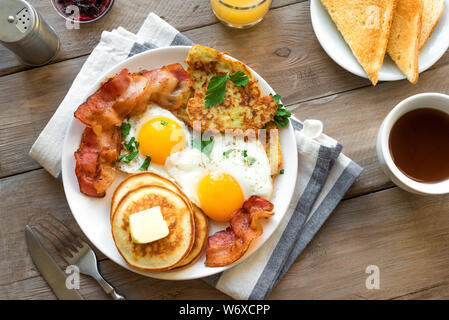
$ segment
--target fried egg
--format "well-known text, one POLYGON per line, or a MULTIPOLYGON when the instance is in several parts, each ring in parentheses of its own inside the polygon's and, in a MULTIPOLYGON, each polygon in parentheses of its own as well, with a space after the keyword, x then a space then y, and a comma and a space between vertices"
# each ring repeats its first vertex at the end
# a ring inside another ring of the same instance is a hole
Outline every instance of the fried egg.
POLYGON ((242 207, 244 201, 254 194, 270 200, 273 188, 270 165, 264 148, 261 142, 255 139, 244 142, 243 138, 227 137, 220 135, 215 135, 209 156, 206 152, 190 146, 182 151, 171 154, 166 161, 166 169, 168 173, 180 186, 193 203, 199 207, 212 219, 218 221, 228 221, 234 211, 242 207))
POLYGON ((126 137, 122 142, 121 154, 117 165, 120 170, 129 173, 135 173, 150 170, 161 174, 167 177, 167 173, 164 167, 165 161, 172 153, 178 153, 184 149, 191 136, 189 130, 185 124, 179 120, 169 111, 160 107, 155 104, 149 104, 146 110, 137 115, 131 115, 125 123, 129 128, 129 132, 126 137))

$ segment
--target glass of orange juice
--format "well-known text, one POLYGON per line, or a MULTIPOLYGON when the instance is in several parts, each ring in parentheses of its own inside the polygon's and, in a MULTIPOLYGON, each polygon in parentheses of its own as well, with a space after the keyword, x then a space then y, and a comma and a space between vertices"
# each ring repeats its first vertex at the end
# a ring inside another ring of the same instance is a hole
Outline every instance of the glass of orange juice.
POLYGON ((230 27, 239 28, 248 28, 256 24, 261 21, 268 10, 272 0, 211 0, 211 3, 213 11, 216 16, 221 22, 230 27))

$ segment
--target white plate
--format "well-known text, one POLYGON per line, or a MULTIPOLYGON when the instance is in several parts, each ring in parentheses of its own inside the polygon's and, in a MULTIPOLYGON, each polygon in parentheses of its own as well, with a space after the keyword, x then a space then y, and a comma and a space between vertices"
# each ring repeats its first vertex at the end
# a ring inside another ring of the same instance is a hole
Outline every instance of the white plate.
MULTIPOLYGON (((285 174, 278 176, 275 181, 273 197, 271 201, 274 205, 275 215, 263 222, 263 235, 254 241, 245 255, 233 264, 223 267, 212 268, 204 266, 205 256, 191 266, 177 271, 154 272, 139 270, 128 265, 119 253, 114 243, 111 232, 109 216, 109 210, 112 193, 125 175, 120 173, 112 186, 108 189, 105 197, 100 199, 85 196, 80 192, 77 180, 74 172, 75 166, 74 152, 78 149, 82 133, 85 127, 79 120, 73 119, 67 131, 64 144, 62 159, 62 175, 64 188, 68 203, 77 222, 84 233, 97 248, 113 261, 130 270, 146 276, 163 279, 179 280, 205 277, 225 270, 241 262, 259 248, 270 236, 279 224, 289 205, 295 187, 297 172, 297 149, 292 125, 280 131, 281 144, 283 155, 285 174)), ((145 69, 154 69, 166 65, 178 62, 185 66, 184 61, 188 55, 189 46, 178 46, 151 50, 137 55, 115 66, 103 75, 89 91, 79 93, 85 96, 84 100, 98 89, 102 81, 107 77, 116 74, 125 67, 131 72, 136 72, 145 69)), ((274 93, 273 89, 256 73, 251 70, 265 94, 274 93)), ((211 234, 225 228, 227 224, 211 222, 211 234)))
MULTIPOLYGON (((357 61, 351 50, 344 40, 340 33, 325 9, 322 5, 320 0, 311 0, 310 10, 311 12, 311 19, 314 31, 321 45, 328 55, 339 65, 348 71, 361 77, 368 78, 366 73, 357 61)), ((428 69, 439 60, 449 47, 449 0, 445 0, 445 9, 440 21, 426 44, 422 49, 419 56, 419 69, 420 73, 428 69)), ((390 57, 386 54, 382 67, 380 68, 378 81, 392 81, 405 79, 406 77, 397 67, 390 57)))

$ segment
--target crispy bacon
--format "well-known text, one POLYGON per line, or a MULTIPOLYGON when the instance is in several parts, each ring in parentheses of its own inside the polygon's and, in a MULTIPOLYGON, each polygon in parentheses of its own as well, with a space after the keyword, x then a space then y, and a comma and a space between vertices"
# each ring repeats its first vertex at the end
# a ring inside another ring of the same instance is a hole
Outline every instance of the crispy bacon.
POLYGON ((117 124, 120 124, 138 103, 147 102, 148 98, 147 93, 149 85, 149 81, 145 76, 130 74, 127 69, 123 69, 120 73, 103 83, 100 88, 83 103, 78 108, 75 112, 75 117, 88 126, 93 128, 97 131, 99 127, 110 127, 117 124))
MULTIPOLYGON (((170 110, 174 110, 182 107, 187 98, 186 94, 190 91, 192 81, 189 75, 179 63, 176 63, 157 69, 140 73, 151 81, 151 95, 150 100, 158 104, 162 107, 170 110)), ((142 111, 137 109, 135 110, 136 114, 142 111)))
POLYGON ((243 207, 235 211, 231 216, 230 225, 226 230, 220 231, 209 237, 206 247, 206 258, 205 265, 212 267, 229 265, 241 258, 248 249, 251 242, 264 232, 259 220, 263 218, 268 218, 273 215, 273 204, 267 200, 257 196, 253 196, 243 203, 243 207))
POLYGON ((115 172, 114 167, 120 148, 120 128, 116 127, 112 127, 108 129, 103 130, 101 135, 97 136, 92 128, 86 127, 83 133, 79 149, 75 153, 76 164, 75 171, 79 184, 81 192, 92 197, 103 197, 106 190, 115 178, 115 172))

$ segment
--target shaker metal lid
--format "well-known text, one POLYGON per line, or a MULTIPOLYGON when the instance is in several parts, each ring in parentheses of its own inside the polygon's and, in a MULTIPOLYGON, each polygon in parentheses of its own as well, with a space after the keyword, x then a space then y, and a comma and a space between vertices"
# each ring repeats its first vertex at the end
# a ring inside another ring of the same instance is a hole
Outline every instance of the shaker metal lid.
POLYGON ((0 42, 9 43, 13 43, 24 39, 32 30, 35 23, 35 13, 31 6, 26 2, 22 0, 0 0, 0 42))

